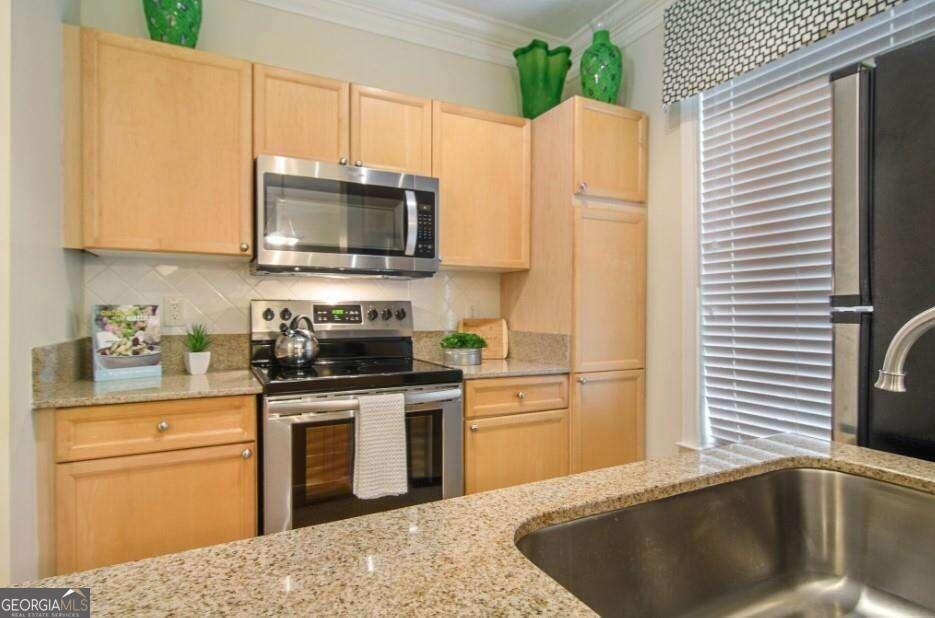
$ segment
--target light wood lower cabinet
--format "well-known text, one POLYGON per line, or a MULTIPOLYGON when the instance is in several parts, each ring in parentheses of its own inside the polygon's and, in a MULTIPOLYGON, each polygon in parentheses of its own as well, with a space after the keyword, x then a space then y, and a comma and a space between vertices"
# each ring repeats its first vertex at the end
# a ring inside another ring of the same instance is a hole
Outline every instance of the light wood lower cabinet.
POLYGON ((644 372, 640 370, 575 374, 573 382, 572 427, 572 472, 581 472, 638 461, 644 459, 644 372))
POLYGON ((249 395, 41 411, 38 423, 41 461, 49 463, 40 469, 40 526, 43 530, 43 575, 67 573, 250 537, 257 533, 256 398, 249 395))
POLYGON ((465 493, 469 494, 537 481, 567 474, 569 465, 568 451, 569 445, 568 410, 554 410, 471 420, 465 421, 465 493))
POLYGON ((255 441, 235 444, 59 464, 56 471, 56 504, 57 572, 67 573, 250 537, 256 534, 256 488, 255 441))

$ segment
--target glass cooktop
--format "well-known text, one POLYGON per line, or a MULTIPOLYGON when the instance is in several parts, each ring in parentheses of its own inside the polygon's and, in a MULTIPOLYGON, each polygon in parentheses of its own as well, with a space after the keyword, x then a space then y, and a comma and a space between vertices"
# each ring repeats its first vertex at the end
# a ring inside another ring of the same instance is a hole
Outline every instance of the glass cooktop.
POLYGON ((254 366, 253 370, 264 386, 264 392, 270 393, 291 392, 313 392, 349 390, 457 382, 462 380, 462 371, 423 361, 407 358, 362 358, 358 359, 324 360, 299 368, 286 367, 273 363, 254 366))

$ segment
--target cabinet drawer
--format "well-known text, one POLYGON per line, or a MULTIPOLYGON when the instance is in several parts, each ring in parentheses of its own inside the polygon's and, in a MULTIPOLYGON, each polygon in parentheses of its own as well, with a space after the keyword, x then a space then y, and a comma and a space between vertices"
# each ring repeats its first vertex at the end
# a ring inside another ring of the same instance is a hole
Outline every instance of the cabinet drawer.
POLYGON ((205 398, 64 409, 56 412, 55 452, 57 462, 74 461, 250 441, 256 438, 256 399, 252 396, 205 398))
POLYGON ((465 383, 465 418, 473 418, 545 410, 562 409, 568 406, 568 386, 567 375, 546 376, 511 378, 499 378, 470 380, 465 383))

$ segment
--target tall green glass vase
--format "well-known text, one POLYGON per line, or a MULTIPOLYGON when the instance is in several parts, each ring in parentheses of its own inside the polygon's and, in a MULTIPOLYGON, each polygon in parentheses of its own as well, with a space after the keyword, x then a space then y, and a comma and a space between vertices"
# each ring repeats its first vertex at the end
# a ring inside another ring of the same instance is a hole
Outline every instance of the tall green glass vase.
POLYGON ((147 26, 152 40, 161 41, 192 48, 196 46, 202 18, 202 0, 143 0, 143 5, 147 26))
POLYGON ((605 30, 599 30, 593 33, 592 43, 584 53, 580 63, 580 71, 582 83, 582 91, 585 97, 608 103, 616 104, 621 83, 622 75, 622 56, 619 48, 610 41, 609 31, 605 30))
POLYGON ((530 44, 513 52, 519 71, 523 113, 524 117, 532 119, 555 106, 561 101, 561 96, 567 72, 571 65, 570 57, 571 49, 565 45, 549 50, 545 41, 534 39, 530 44))

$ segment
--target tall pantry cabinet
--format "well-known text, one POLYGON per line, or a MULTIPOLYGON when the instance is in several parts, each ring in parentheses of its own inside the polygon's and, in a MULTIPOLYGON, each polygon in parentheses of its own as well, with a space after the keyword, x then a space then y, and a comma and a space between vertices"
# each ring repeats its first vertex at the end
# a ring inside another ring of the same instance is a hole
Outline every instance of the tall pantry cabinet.
POLYGON ((639 112, 574 96, 532 122, 531 270, 502 275, 502 311, 512 329, 569 334, 572 347, 571 447, 571 471, 578 472, 636 461, 644 457, 644 402, 646 266, 646 203, 647 119, 639 112))

